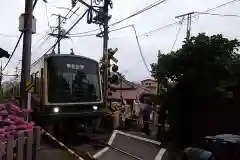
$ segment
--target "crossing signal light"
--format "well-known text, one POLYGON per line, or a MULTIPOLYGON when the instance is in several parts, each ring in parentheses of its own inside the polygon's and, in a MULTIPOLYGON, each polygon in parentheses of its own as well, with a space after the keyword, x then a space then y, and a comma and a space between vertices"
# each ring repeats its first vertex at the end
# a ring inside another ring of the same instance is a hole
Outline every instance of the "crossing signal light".
POLYGON ((72 8, 74 8, 76 6, 77 0, 73 0, 71 1, 72 3, 72 8))
POLYGON ((118 70, 118 66, 114 64, 112 67, 112 72, 117 72, 118 70))
POLYGON ((111 77, 110 82, 112 84, 118 84, 119 80, 118 76, 115 74, 114 73, 111 77))
POLYGON ((103 63, 100 67, 100 73, 103 74, 104 68, 103 63))

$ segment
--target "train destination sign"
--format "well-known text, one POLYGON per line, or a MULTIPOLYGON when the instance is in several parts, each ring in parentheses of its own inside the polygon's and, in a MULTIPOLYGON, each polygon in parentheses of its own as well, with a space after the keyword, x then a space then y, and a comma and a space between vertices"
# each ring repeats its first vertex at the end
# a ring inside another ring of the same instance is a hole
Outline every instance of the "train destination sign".
POLYGON ((67 66, 65 66, 69 69, 73 69, 80 70, 78 69, 83 70, 84 68, 84 66, 80 64, 67 64, 67 66))

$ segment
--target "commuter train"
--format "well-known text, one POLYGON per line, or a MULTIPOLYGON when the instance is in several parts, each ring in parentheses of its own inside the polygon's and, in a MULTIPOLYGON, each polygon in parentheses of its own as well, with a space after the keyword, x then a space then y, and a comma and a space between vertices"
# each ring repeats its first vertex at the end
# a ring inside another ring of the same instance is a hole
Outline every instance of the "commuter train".
MULTIPOLYGON (((35 121, 51 132, 58 131, 64 131, 64 130, 76 132, 76 129, 84 129, 97 127, 104 112, 102 95, 100 70, 98 61, 85 57, 76 55, 56 54, 44 55, 40 60, 39 60, 32 64, 30 72, 31 74, 31 82, 34 86, 31 95, 31 106, 33 110, 32 116, 35 121)), ((20 93, 20 78, 13 86, 17 97, 20 93)))

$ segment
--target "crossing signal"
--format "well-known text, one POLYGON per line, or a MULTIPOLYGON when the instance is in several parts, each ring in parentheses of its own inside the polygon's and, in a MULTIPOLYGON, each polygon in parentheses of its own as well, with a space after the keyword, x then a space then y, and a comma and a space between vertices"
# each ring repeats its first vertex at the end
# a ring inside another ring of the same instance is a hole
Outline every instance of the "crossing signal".
POLYGON ((111 60, 115 62, 116 63, 118 63, 118 61, 114 56, 114 55, 118 50, 118 49, 117 47, 114 51, 111 47, 109 50, 108 48, 108 60, 110 61, 111 60))
POLYGON ((118 66, 114 64, 112 67, 112 72, 117 72, 118 70, 118 66))
POLYGON ((118 69, 118 66, 114 64, 113 66, 112 64, 112 73, 110 70, 110 66, 108 69, 108 82, 111 84, 115 84, 115 85, 119 84, 119 78, 117 73, 118 69))

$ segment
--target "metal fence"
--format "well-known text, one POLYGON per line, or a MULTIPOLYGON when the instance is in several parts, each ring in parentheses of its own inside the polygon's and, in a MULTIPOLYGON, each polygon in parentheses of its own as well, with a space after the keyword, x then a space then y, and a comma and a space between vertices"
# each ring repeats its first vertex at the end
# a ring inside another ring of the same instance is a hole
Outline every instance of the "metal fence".
POLYGON ((34 129, 30 131, 26 132, 21 132, 17 133, 17 135, 10 135, 6 138, 8 139, 2 140, 0 138, 0 160, 35 160, 36 158, 36 150, 37 148, 40 144, 40 127, 34 127, 34 129))

